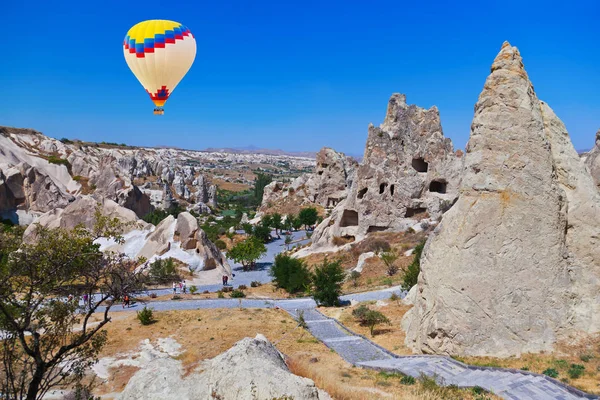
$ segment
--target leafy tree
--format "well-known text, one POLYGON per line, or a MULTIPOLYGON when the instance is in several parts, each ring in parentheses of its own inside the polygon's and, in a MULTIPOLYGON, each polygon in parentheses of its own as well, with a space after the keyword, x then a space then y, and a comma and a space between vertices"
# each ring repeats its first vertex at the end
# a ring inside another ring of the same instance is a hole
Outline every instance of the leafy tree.
POLYGON ((164 283, 181 279, 178 274, 173 258, 169 258, 167 259, 158 259, 151 263, 149 270, 149 276, 152 281, 156 283, 164 283))
POLYGON ((256 177, 254 187, 254 199, 256 204, 260 204, 262 201, 265 186, 272 182, 272 176, 260 173, 256 173, 256 177))
POLYGON ((255 226, 253 230, 252 235, 264 243, 268 243, 271 239, 271 230, 269 226, 265 226, 262 222, 261 224, 255 226))
POLYGON ((227 256, 235 261, 242 264, 244 270, 254 268, 256 260, 262 257, 266 252, 266 247, 259 239, 253 236, 251 236, 235 245, 228 253, 227 256))
POLYGON ((326 259, 325 259, 322 264, 316 266, 313 276, 313 298, 318 303, 328 307, 339 305, 339 297, 341 293, 342 282, 344 281, 345 273, 341 265, 340 261, 330 262, 326 259))
POLYGON ((408 290, 417 284, 420 271, 420 263, 421 255, 425 244, 425 240, 415 247, 413 253, 414 257, 412 263, 408 267, 405 273, 403 281, 403 285, 404 289, 408 290))
POLYGON ((291 216, 291 224, 294 230, 298 230, 302 227, 303 223, 301 219, 299 217, 295 217, 291 216))
POLYGON ((360 324, 360 325, 369 327, 371 336, 374 336, 374 330, 375 326, 384 323, 389 325, 391 322, 385 315, 378 311, 369 309, 368 307, 363 304, 357 308, 352 311, 352 314, 355 318, 360 324))
POLYGON ((360 272, 356 271, 352 271, 350 275, 350 280, 351 278, 354 287, 357 287, 359 282, 360 276, 361 276, 360 272))
POLYGON ((380 257, 386 266, 386 271, 388 275, 388 276, 392 276, 396 274, 397 273, 399 268, 395 265, 396 260, 398 259, 398 255, 395 252, 391 251, 387 251, 389 252, 385 252, 381 253, 380 257))
POLYGON ((102 329, 111 320, 109 313, 114 299, 142 290, 144 286, 142 276, 134 274, 135 262, 120 255, 102 253, 94 240, 103 237, 111 237, 120 242, 123 225, 117 220, 102 216, 97 209, 95 227, 89 230, 79 225, 71 230, 61 229, 50 229, 38 226, 34 232, 34 240, 25 244, 13 230, 0 232, 0 330, 3 336, 1 352, 2 364, 0 371, 0 392, 3 398, 33 400, 42 398, 49 390, 61 386, 79 386, 86 370, 97 361, 98 355, 106 341, 106 332, 102 329), (90 318, 101 310, 100 321, 90 324, 90 318), (85 294, 90 300, 86 303, 80 302, 85 294))
POLYGON ((315 225, 317 221, 318 217, 318 212, 316 208, 312 207, 308 207, 301 210, 298 216, 298 217, 302 224, 308 227, 311 227, 315 225))
POLYGON ((273 213, 271 216, 270 227, 274 229, 275 229, 275 233, 277 234, 278 238, 280 238, 279 231, 277 231, 283 229, 284 225, 283 223, 281 214, 277 213, 273 213))
POLYGON ((311 274, 303 261, 279 253, 275 258, 275 261, 271 269, 271 274, 274 278, 274 282, 277 287, 285 289, 289 293, 294 293, 306 290, 310 286, 311 280, 311 274))
POLYGON ((292 241, 292 236, 288 234, 289 235, 285 235, 285 243, 288 250, 289 250, 289 245, 292 241))
POLYGON ((243 225, 242 223, 242 228, 246 234, 251 235, 253 232, 253 225, 249 223, 244 223, 243 225))

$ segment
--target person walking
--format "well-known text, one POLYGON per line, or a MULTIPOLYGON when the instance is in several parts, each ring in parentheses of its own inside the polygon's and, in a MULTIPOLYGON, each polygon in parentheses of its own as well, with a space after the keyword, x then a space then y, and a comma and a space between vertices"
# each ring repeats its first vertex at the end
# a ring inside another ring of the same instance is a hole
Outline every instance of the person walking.
POLYGON ((172 286, 173 288, 173 294, 176 294, 177 286, 177 285, 174 281, 172 286))
POLYGON ((185 294, 186 294, 186 283, 184 280, 182 283, 182 293, 185 294))
POLYGON ((225 281, 225 285, 229 284, 228 283, 228 279, 229 279, 227 275, 224 276, 225 281))
POLYGON ((224 287, 226 284, 226 277, 224 274, 222 277, 222 283, 224 287))
POLYGON ((129 309, 129 304, 130 300, 128 295, 126 294, 125 293, 123 300, 123 307, 124 309, 126 305, 129 309))

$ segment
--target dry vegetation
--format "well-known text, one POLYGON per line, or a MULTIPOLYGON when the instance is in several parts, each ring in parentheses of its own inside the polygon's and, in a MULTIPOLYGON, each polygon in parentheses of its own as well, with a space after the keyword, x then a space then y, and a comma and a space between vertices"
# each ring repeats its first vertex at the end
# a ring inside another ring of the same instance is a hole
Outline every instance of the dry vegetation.
MULTIPOLYGON (((349 400, 386 398, 401 399, 483 399, 466 390, 440 388, 430 382, 425 384, 405 385, 400 383, 401 375, 381 373, 353 367, 315 339, 306 331, 297 327, 296 323, 288 314, 281 310, 241 309, 155 312, 157 322, 147 326, 141 326, 133 313, 122 314, 117 323, 110 323, 108 329, 108 342, 101 357, 111 357, 128 352, 135 352, 142 340, 149 339, 153 342, 160 338, 172 336, 182 345, 183 353, 176 358, 182 361, 185 370, 189 372, 199 365, 200 360, 214 357, 230 348, 237 341, 245 337, 253 337, 258 333, 263 334, 276 345, 278 349, 288 357, 288 364, 294 373, 313 379, 319 387, 329 392, 334 399, 349 400)), ((110 379, 98 387, 97 394, 121 392, 128 380, 135 372, 136 368, 120 368, 112 371, 110 379)))
POLYGON ((212 181, 220 190, 226 190, 234 192, 241 192, 249 189, 253 186, 251 186, 247 184, 234 182, 228 182, 224 180, 216 178, 213 178, 212 181))
MULTIPOLYGON (((248 299, 284 299, 297 297, 286 292, 285 290, 276 288, 273 283, 264 283, 257 287, 247 286, 243 291, 248 299)), ((193 295, 189 292, 191 286, 187 286, 187 294, 183 294, 179 293, 179 288, 177 295, 180 299, 178 300, 190 300, 213 299, 218 298, 218 292, 208 292, 210 293, 198 292, 193 295)), ((173 298, 173 294, 169 294, 151 298, 147 296, 140 297, 139 299, 146 302, 171 300, 173 298)), ((236 285, 234 281, 233 288, 238 289, 240 285, 236 285)), ((224 293, 225 298, 229 298, 229 293, 224 293)))
MULTIPOLYGON (((319 216, 324 217, 325 215, 325 209, 320 205, 312 203, 307 204, 304 197, 291 193, 287 196, 279 199, 275 202, 268 202, 267 204, 260 207, 260 211, 266 214, 278 213, 282 215, 298 215, 303 208, 310 207, 316 208, 319 216)), ((286 187, 284 190, 288 190, 286 187)))

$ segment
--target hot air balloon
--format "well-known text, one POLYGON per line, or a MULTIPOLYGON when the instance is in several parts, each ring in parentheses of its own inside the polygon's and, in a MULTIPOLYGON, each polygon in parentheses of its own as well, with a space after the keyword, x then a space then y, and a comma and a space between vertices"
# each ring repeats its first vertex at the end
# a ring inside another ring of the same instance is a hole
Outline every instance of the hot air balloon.
POLYGON ((190 69, 194 61, 196 53, 196 42, 193 35, 187 27, 177 22, 166 20, 149 20, 138 23, 128 31, 123 43, 124 55, 128 66, 147 92, 155 105, 154 114, 159 115, 164 115, 163 106, 178 84, 190 69))

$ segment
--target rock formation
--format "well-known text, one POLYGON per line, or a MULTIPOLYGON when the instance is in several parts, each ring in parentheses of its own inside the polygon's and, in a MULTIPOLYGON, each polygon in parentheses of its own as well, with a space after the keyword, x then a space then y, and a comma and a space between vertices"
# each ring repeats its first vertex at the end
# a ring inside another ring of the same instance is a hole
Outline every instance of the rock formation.
POLYGON ((413 105, 407 105, 405 95, 395 94, 390 98, 384 123, 378 128, 370 125, 364 156, 350 185, 348 195, 317 228, 314 233, 312 249, 333 247, 333 239, 338 236, 360 240, 370 232, 390 230, 403 231, 425 219, 434 222, 451 207, 457 196, 460 178, 459 174, 462 163, 461 152, 455 153, 450 139, 444 137, 437 107, 426 110, 413 105))
POLYGON ((264 336, 259 334, 254 339, 244 338, 224 353, 210 360, 206 360, 193 372, 184 376, 181 361, 168 357, 158 357, 149 362, 147 366, 135 373, 123 391, 117 398, 121 400, 152 399, 160 400, 168 398, 184 400, 217 398, 245 400, 258 399, 289 399, 327 400, 331 398, 327 393, 318 389, 312 380, 294 375, 289 371, 281 354, 264 336))
POLYGON ((595 141, 595 145, 590 152, 585 155, 585 163, 591 174, 594 180, 597 187, 600 188, 600 128, 596 134, 595 141))
POLYGON ((509 356, 527 352, 551 351, 555 342, 570 335, 599 332, 600 250, 598 241, 600 236, 599 198, 591 179, 573 148, 565 128, 548 106, 538 100, 516 48, 505 42, 491 69, 491 73, 477 102, 465 159, 459 199, 447 213, 426 244, 421 261, 421 270, 413 307, 404 318, 403 326, 407 333, 406 344, 418 352, 469 355, 509 356))

